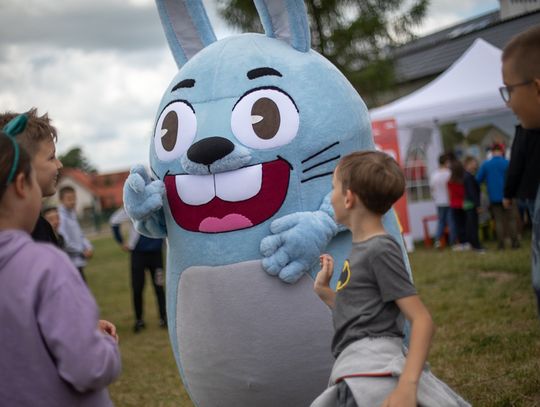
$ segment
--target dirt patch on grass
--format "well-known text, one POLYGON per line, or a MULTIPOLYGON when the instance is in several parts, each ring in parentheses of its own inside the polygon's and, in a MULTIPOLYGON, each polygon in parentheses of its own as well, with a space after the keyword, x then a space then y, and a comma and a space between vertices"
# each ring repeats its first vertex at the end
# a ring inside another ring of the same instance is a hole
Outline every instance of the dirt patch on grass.
POLYGON ((485 272, 480 272, 480 276, 484 278, 492 278, 496 280, 497 282, 501 283, 505 283, 514 280, 516 276, 514 274, 506 272, 500 271, 483 271, 485 272))

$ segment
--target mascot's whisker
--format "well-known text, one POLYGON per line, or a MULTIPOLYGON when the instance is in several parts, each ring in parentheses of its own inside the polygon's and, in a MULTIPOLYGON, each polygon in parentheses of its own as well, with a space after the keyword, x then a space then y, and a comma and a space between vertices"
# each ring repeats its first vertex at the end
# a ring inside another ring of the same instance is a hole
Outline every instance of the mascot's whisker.
POLYGON ((327 163, 337 160, 341 158, 341 155, 338 155, 331 158, 318 163, 313 165, 312 166, 307 168, 302 171, 304 173, 311 171, 311 170, 316 168, 327 163))
POLYGON ((341 142, 337 141, 323 148, 322 149, 303 160, 302 159, 301 163, 304 164, 314 158, 328 150, 338 145, 341 142))
POLYGON ((302 180, 299 182, 303 183, 314 180, 315 179, 327 176, 331 176, 333 173, 333 171, 329 171, 331 172, 328 172, 312 176, 302 180))

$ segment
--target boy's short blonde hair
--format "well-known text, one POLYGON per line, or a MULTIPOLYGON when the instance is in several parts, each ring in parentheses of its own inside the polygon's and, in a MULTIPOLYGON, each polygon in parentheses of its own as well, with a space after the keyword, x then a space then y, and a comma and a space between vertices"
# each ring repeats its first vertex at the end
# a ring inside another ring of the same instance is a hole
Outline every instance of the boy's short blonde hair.
POLYGON ((504 48, 502 56, 503 61, 511 64, 513 71, 524 80, 540 79, 540 26, 537 25, 514 36, 504 48))
MULTIPOLYGON (((33 108, 24 114, 28 116, 28 121, 24 130, 16 136, 19 143, 27 152, 33 158, 38 151, 40 143, 45 140, 57 141, 57 130, 52 125, 47 113, 41 116, 37 116, 37 108, 33 108)), ((14 118, 19 115, 19 113, 9 112, 0 114, 0 130, 10 121, 14 118)))
POLYGON ((366 208, 374 213, 382 215, 387 212, 398 199, 403 195, 405 187, 405 178, 398 164, 392 157, 385 153, 377 151, 363 151, 349 154, 341 159, 336 169, 337 175, 342 184, 343 191, 349 190, 358 196, 366 208))

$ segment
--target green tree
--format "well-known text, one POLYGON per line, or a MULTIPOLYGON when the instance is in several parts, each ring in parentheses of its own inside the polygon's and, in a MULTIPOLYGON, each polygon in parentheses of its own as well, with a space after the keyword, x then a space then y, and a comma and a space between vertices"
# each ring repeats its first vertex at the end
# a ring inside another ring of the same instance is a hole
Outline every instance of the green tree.
POLYGON ((59 156, 59 159, 62 163, 64 167, 71 168, 77 168, 88 173, 93 173, 97 172, 96 168, 94 167, 86 157, 80 147, 75 147, 70 150, 64 154, 59 156))
MULTIPOLYGON (((394 64, 389 57, 389 50, 414 38, 412 30, 423 20, 430 0, 305 0, 310 20, 312 47, 327 58, 342 71, 363 97, 369 105, 377 104, 377 94, 390 89, 395 82, 394 64)), ((218 0, 218 12, 234 27, 251 32, 263 32, 252 0, 218 0)))
POLYGON ((458 146, 465 141, 465 135, 457 129, 457 123, 447 123, 439 126, 439 128, 441 133, 441 137, 443 142, 443 147, 445 151, 454 151, 456 148, 458 146))

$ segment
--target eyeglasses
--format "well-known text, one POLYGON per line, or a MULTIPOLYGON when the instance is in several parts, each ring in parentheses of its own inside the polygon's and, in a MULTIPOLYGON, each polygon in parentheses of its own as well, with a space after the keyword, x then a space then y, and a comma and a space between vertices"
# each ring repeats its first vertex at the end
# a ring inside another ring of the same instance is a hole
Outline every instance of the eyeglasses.
POLYGON ((511 96, 511 92, 512 92, 514 88, 527 85, 532 83, 533 81, 534 80, 529 80, 524 82, 512 85, 509 85, 501 87, 499 89, 500 94, 504 102, 507 103, 510 101, 511 96))

